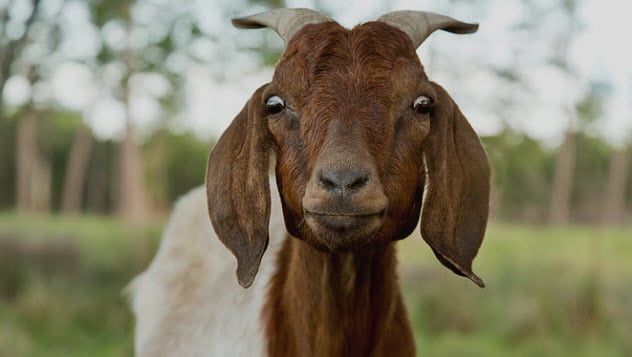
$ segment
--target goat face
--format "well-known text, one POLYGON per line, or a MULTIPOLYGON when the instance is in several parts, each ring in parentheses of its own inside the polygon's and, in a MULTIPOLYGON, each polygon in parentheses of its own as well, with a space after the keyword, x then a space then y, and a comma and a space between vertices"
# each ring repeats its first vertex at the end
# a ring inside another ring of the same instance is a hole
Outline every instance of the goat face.
POLYGON ((242 286, 249 286, 257 271, 259 262, 267 244, 270 203, 267 173, 270 153, 276 156, 276 173, 287 229, 294 236, 323 251, 344 252, 380 245, 408 236, 417 224, 422 204, 421 231, 424 238, 444 265, 479 284, 484 284, 470 269, 483 237, 488 213, 489 173, 486 156, 478 138, 445 90, 428 79, 415 52, 417 45, 437 28, 460 33, 472 32, 476 27, 437 14, 414 12, 396 12, 348 30, 321 15, 305 10, 275 10, 236 21, 240 27, 272 26, 288 43, 271 82, 258 89, 245 107, 222 136, 209 157, 207 172, 207 190, 210 216, 218 236, 238 259, 238 279, 242 286))
POLYGON ((402 32, 384 23, 372 22, 348 30, 332 22, 306 26, 294 36, 277 67, 272 81, 263 92, 260 104, 270 106, 267 122, 277 156, 277 181, 282 195, 286 224, 290 233, 323 250, 345 251, 407 237, 418 222, 424 178, 422 147, 430 128, 430 113, 414 106, 416 98, 427 98, 428 102, 434 101, 436 94, 415 54, 415 48, 402 32), (275 101, 283 101, 280 107, 275 101))

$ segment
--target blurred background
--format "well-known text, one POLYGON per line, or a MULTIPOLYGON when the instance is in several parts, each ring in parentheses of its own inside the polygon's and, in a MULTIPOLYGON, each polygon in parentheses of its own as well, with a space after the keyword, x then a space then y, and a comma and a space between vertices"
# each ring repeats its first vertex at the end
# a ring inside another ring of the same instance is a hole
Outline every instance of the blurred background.
POLYGON ((417 235, 400 244, 401 278, 420 353, 427 356, 632 356, 632 159, 632 48, 629 44, 629 16, 632 5, 616 0, 400 0, 396 1, 276 0, 0 0, 0 356, 131 356, 134 326, 123 291, 127 283, 148 265, 159 243, 160 233, 175 198, 203 182, 207 151, 258 86, 269 80, 284 43, 271 30, 245 31, 232 28, 230 18, 278 7, 310 7, 320 10, 349 27, 398 9, 430 10, 482 25, 478 33, 466 36, 436 32, 418 51, 429 77, 445 86, 480 135, 493 165, 492 219, 475 267, 489 287, 482 290, 444 270, 417 235))

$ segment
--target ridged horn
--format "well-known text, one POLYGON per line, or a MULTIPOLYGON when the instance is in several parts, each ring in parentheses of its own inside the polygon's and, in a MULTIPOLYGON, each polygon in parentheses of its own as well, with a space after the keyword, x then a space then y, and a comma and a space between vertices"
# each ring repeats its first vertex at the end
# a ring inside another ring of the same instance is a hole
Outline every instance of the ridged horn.
POLYGON ((276 31, 287 44, 294 34, 295 34, 306 25, 332 21, 330 18, 316 11, 303 8, 296 8, 294 9, 277 9, 271 10, 245 17, 232 19, 232 24, 238 28, 253 29, 267 27, 271 28, 276 31))
POLYGON ((465 23, 450 17, 431 12, 417 11, 396 11, 385 14, 376 21, 384 22, 401 30, 407 34, 414 44, 415 48, 419 47, 430 34, 439 29, 453 33, 460 34, 466 34, 476 32, 479 24, 465 23))

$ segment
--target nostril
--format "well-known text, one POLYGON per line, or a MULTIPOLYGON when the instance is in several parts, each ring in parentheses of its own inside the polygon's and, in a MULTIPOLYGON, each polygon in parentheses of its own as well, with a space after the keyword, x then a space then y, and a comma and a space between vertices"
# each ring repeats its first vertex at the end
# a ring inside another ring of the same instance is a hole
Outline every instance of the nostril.
POLYGON ((319 177, 321 186, 328 190, 333 190, 337 188, 339 188, 338 180, 331 170, 326 169, 322 169, 319 177))
POLYGON ((370 179, 370 175, 365 169, 355 168, 333 169, 325 168, 320 171, 319 178, 321 186, 330 191, 335 191, 339 194, 348 191, 357 190, 365 186, 370 179))
POLYGON ((324 188, 331 191, 337 189, 341 188, 339 179, 336 175, 334 171, 326 168, 320 171, 319 177, 320 185, 324 188))
POLYGON ((349 189, 358 189, 364 186, 369 180, 369 175, 370 174, 366 173, 365 174, 355 177, 355 180, 349 183, 347 187, 349 189))

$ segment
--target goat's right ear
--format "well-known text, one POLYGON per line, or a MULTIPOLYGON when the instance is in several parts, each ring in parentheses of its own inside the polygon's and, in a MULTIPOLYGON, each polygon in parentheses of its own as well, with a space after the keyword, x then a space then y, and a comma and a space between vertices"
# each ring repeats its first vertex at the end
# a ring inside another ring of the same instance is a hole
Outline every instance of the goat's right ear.
POLYGON ((238 262, 237 273, 238 283, 246 289, 252 284, 269 239, 270 193, 268 173, 269 167, 270 135, 265 122, 267 111, 262 98, 262 91, 267 86, 262 86, 255 93, 220 138, 209 155, 206 176, 206 186, 208 210, 215 231, 223 243, 235 256, 238 262))
POLYGON ((457 274, 467 277, 479 286, 484 287, 484 282, 472 272, 472 262, 482 242, 488 218, 490 185, 490 169, 485 151, 478 137, 448 93, 439 85, 432 83, 437 94, 436 103, 431 119, 431 128, 424 145, 424 161, 426 180, 420 227, 423 239, 430 245, 440 262, 457 274))

